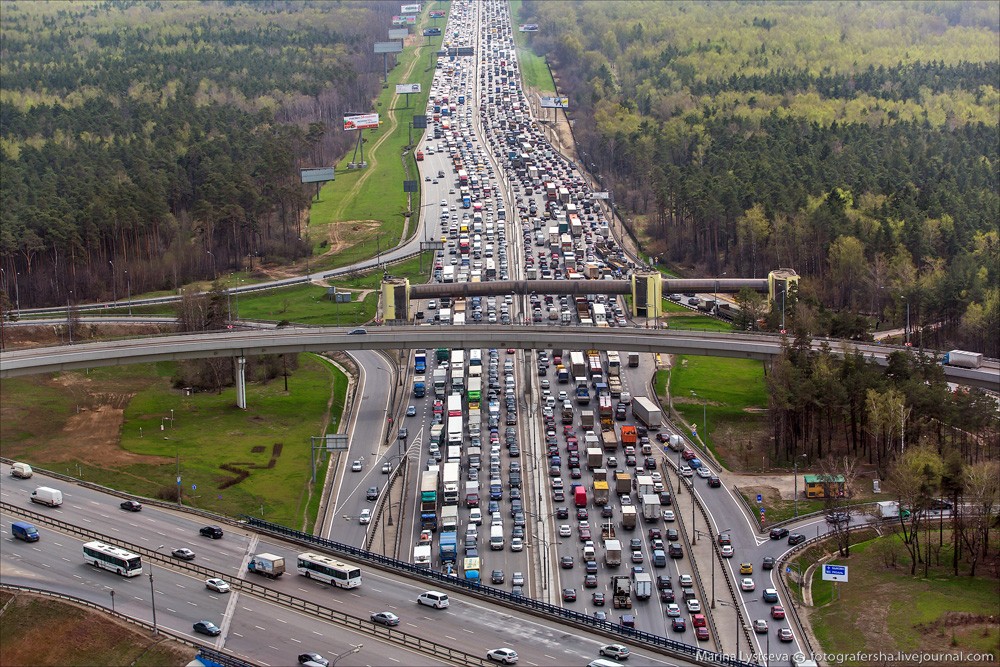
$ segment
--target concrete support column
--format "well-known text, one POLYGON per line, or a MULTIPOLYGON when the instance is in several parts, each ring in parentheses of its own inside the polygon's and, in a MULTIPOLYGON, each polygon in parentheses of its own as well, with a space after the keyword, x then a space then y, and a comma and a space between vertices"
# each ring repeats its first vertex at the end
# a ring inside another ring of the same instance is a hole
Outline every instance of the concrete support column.
POLYGON ((246 360, 244 356, 234 357, 237 400, 237 407, 245 410, 247 406, 246 395, 245 372, 246 360))

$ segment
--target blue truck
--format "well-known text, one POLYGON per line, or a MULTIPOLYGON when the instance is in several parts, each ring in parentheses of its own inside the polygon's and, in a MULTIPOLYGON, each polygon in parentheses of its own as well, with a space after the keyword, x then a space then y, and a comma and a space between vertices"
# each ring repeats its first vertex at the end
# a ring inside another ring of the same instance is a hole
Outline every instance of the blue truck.
POLYGON ((413 396, 416 398, 423 398, 426 394, 426 380, 424 374, 414 376, 413 391, 413 396))
POLYGON ((421 350, 416 352, 415 355, 414 370, 416 374, 423 374, 426 369, 426 360, 427 358, 426 351, 421 350))
POLYGON ((29 523, 17 521, 19 522, 12 522, 11 529, 12 536, 27 542, 34 542, 39 540, 39 534, 35 526, 29 523))
POLYGON ((449 531, 440 533, 439 543, 440 547, 439 552, 441 563, 454 563, 457 558, 457 533, 453 531, 449 531))

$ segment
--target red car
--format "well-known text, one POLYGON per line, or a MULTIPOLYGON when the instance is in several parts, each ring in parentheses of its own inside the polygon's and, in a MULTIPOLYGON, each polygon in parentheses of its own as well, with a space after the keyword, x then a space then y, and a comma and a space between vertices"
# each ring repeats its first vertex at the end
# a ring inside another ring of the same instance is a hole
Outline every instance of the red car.
POLYGON ((685 460, 689 460, 693 459, 697 457, 695 453, 691 450, 685 449, 682 454, 682 458, 685 460))
POLYGON ((650 528, 648 532, 649 538, 650 540, 657 539, 662 539, 662 535, 660 529, 654 528, 650 528))
POLYGON ((771 615, 773 619, 780 620, 785 618, 785 612, 782 606, 778 605, 771 606, 771 615))
POLYGON ((592 539, 591 531, 589 527, 581 527, 579 531, 579 538, 581 542, 587 541, 592 539))
POLYGON ((698 640, 705 641, 709 640, 710 638, 709 632, 707 627, 702 626, 695 628, 695 635, 698 640))

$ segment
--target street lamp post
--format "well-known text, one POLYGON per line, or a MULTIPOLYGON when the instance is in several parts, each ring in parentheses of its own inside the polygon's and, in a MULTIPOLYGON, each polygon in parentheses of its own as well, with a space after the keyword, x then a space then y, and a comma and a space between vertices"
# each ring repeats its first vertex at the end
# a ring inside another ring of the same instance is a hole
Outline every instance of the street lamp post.
POLYGON ((113 262, 109 260, 109 265, 111 266, 112 272, 113 299, 113 303, 117 304, 116 280, 115 269, 113 262))
POLYGON ((115 603, 114 601, 115 597, 115 593, 114 588, 110 589, 110 593, 112 608, 112 612, 114 615, 115 611, 115 603))
POLYGON ((735 632, 734 637, 736 645, 735 648, 735 654, 739 660, 740 628, 740 621, 738 609, 736 605, 732 603, 719 599, 718 604, 723 606, 732 608, 735 616, 735 632))
POLYGON ((216 258, 213 252, 207 249, 206 253, 212 257, 213 273, 213 281, 217 280, 217 269, 216 258))
MULTIPOLYGON (((712 564, 712 573, 711 577, 712 585, 712 590, 711 607, 713 610, 716 606, 715 585, 715 569, 717 544, 713 540, 712 547, 713 551, 712 564)), ((711 538, 712 537, 710 532, 705 532, 695 529, 694 533, 703 537, 711 538)), ((727 529, 724 531, 720 531, 720 535, 731 530, 727 529)))
MULTIPOLYGON (((151 596, 152 619, 154 636, 158 635, 158 631, 156 618, 155 601, 154 578, 152 561, 149 564, 149 577, 151 596)), ((158 551, 165 546, 161 544, 153 551, 158 551)))
POLYGON ((345 656, 359 652, 363 648, 363 644, 359 644, 352 647, 350 650, 340 654, 336 654, 334 658, 330 663, 330 667, 335 667, 338 661, 345 656))
POLYGON ((128 306, 129 310, 129 317, 133 316, 132 315, 131 289, 130 277, 127 267, 124 271, 127 281, 128 306))

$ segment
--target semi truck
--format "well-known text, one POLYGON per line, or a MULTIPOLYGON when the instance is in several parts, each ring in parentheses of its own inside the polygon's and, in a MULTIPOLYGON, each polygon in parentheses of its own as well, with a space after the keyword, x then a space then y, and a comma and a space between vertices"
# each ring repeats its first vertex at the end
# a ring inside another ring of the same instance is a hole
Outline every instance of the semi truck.
POLYGON ((660 517, 660 500, 658 495, 652 494, 641 495, 643 517, 645 522, 650 523, 657 521, 660 517))
POLYGON ((638 600, 644 600, 649 599, 652 595, 653 588, 652 575, 647 572, 639 572, 634 575, 635 581, 635 595, 638 600))
POLYGON ((437 474, 433 471, 424 471, 421 476, 421 507, 420 514, 421 530, 437 531, 437 474))
POLYGON ((256 573, 272 579, 280 577, 285 571, 285 562, 284 557, 268 553, 262 553, 251 556, 246 568, 250 572, 256 573))
POLYGON ((613 607, 616 609, 631 609, 632 605, 631 594, 631 578, 626 575, 616 575, 612 577, 611 584, 613 600, 613 607))
POLYGON ((597 507, 602 507, 608 504, 609 500, 609 487, 606 480, 594 480, 594 505, 597 507))
POLYGON ((624 529, 631 530, 635 528, 637 521, 637 514, 636 507, 632 505, 622 506, 622 526, 624 529))
POLYGON ((605 552, 605 562, 608 567, 618 567, 621 563, 621 541, 614 539, 609 539, 604 542, 605 552))
POLYGON ((979 353, 960 350, 952 350, 944 354, 943 360, 943 364, 963 368, 974 369, 979 368, 982 364, 983 355, 979 353))
POLYGON ((649 430, 656 430, 660 428, 662 423, 662 413, 658 405, 646 397, 638 396, 633 399, 632 406, 633 416, 644 424, 649 430))

